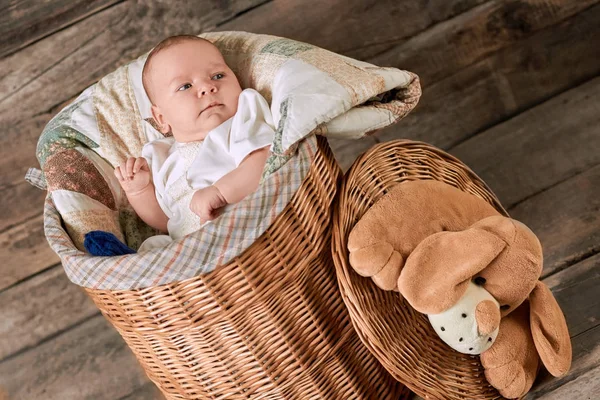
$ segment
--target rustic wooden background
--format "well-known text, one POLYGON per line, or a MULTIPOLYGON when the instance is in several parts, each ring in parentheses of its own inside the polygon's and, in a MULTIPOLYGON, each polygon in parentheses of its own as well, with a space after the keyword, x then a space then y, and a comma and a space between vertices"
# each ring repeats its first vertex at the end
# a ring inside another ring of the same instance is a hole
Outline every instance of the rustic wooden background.
POLYGON ((69 283, 43 235, 41 212, 44 194, 22 180, 28 167, 37 165, 34 146, 42 129, 54 114, 85 88, 169 35, 214 30, 240 30, 285 36, 380 65, 400 67, 420 74, 424 94, 416 110, 400 123, 371 138, 353 142, 331 141, 337 158, 346 169, 358 154, 376 143, 397 138, 409 138, 429 142, 461 158, 489 184, 512 215, 529 225, 541 239, 545 253, 544 280, 552 289, 565 314, 573 341, 574 359, 570 373, 560 380, 541 375, 528 399, 594 399, 600 394, 600 98, 600 5, 598 0, 218 0, 188 1, 46 0, 1 0, 0 5, 0 285, 0 392, 11 399, 161 399, 157 389, 150 383, 117 332, 111 328, 78 287, 69 283))

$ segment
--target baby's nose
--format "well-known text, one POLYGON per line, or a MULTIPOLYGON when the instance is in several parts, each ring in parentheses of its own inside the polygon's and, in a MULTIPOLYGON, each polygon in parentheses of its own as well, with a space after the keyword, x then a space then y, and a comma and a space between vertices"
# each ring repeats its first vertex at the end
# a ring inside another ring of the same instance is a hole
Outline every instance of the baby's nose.
POLYGON ((207 84, 205 85, 200 87, 198 91, 199 98, 200 97, 206 95, 209 93, 216 93, 218 90, 215 84, 207 84))

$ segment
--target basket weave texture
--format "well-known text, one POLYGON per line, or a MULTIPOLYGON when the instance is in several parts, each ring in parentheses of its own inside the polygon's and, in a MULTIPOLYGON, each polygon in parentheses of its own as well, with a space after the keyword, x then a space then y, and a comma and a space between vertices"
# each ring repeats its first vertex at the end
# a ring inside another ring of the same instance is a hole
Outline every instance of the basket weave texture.
POLYGON ((423 398, 446 399, 497 399, 502 397, 487 381, 478 356, 471 356, 457 352, 441 341, 431 326, 426 316, 416 311, 396 292, 380 290, 371 279, 362 277, 353 270, 348 261, 347 239, 353 227, 378 199, 396 184, 413 180, 436 180, 441 181, 486 200, 503 215, 508 215, 494 194, 478 176, 456 158, 428 144, 405 140, 396 140, 376 145, 357 159, 345 176, 339 192, 333 220, 332 248, 340 289, 354 325, 362 341, 393 376, 423 398))
POLYGON ((210 273, 177 283, 130 291, 86 290, 103 314, 116 328, 133 351, 149 377, 169 399, 400 399, 408 397, 409 391, 391 376, 361 342, 354 330, 338 289, 331 253, 331 228, 332 204, 341 176, 341 172, 325 140, 319 136, 317 154, 308 176, 286 209, 261 237, 232 262, 210 273))

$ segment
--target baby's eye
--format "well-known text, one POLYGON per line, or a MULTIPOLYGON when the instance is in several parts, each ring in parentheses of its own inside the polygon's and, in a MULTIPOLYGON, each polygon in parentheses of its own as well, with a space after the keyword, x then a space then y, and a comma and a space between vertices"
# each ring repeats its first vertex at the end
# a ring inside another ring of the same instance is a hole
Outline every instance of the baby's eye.
POLYGON ((214 80, 218 80, 223 79, 225 75, 222 73, 217 73, 219 74, 215 74, 212 78, 214 80))
POLYGON ((185 84, 178 88, 178 91, 184 91, 190 88, 191 88, 192 85, 188 83, 185 84))

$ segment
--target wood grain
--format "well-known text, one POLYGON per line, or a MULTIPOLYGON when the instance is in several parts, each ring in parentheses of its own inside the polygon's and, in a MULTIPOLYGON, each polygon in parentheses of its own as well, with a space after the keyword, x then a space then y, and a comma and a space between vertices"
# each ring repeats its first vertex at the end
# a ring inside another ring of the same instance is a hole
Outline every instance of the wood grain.
POLYGON ((156 385, 150 381, 149 382, 141 387, 142 388, 137 389, 132 393, 126 396, 119 399, 120 400, 164 400, 165 398, 160 391, 156 385))
POLYGON ((598 378, 600 371, 600 325, 572 338, 573 352, 573 362, 569 371, 566 375, 560 378, 553 377, 545 371, 541 372, 531 391, 526 398, 529 400, 540 398, 545 399, 593 400, 598 392, 599 383, 598 378))
POLYGON ((352 141, 340 139, 328 139, 328 141, 336 159, 345 173, 357 157, 378 143, 378 140, 373 136, 368 136, 366 137, 352 141))
POLYGON ((0 265, 2 269, 0 276, 0 291, 31 275, 43 270, 59 262, 59 258, 49 246, 45 238, 43 227, 43 220, 41 215, 30 219, 5 231, 0 234, 0 265))
POLYGON ((46 192, 35 187, 24 180, 16 184, 7 186, 1 190, 2 196, 2 207, 0 207, 0 235, 6 230, 32 217, 40 214, 43 208, 43 204, 46 192))
POLYGON ((483 58, 490 53, 497 51, 530 35, 539 30, 553 25, 582 11, 599 1, 597 0, 584 0, 580 1, 562 0, 499 0, 485 3, 413 37, 392 49, 368 60, 378 65, 399 67, 413 71, 420 76, 424 85, 429 85, 453 74, 483 58))
POLYGON ((555 272, 566 268, 584 259, 600 252, 600 197, 597 192, 600 185, 600 165, 599 165, 569 179, 535 196, 524 201, 508 211, 512 217, 523 222, 533 230, 541 241, 544 252, 544 267, 542 275, 547 276, 555 272))
POLYGON ((600 296, 594 296, 596 291, 600 286, 600 254, 596 254, 566 269, 544 279, 543 282, 551 289, 565 316, 571 337, 577 336, 599 325, 600 325, 600 296))
POLYGON ((278 0, 250 11, 231 21, 218 26, 217 31, 238 30, 282 36, 308 43, 355 58, 364 60, 393 47, 398 43, 440 22, 453 17, 483 3, 488 0, 418 0, 408 1, 386 0, 331 0, 324 2, 320 0, 278 0))
POLYGON ((36 347, 34 351, 29 351, 0 363, 0 387, 4 387, 11 400, 26 400, 37 399, 54 400, 77 399, 112 400, 128 395, 148 382, 148 379, 121 337, 102 316, 98 315, 83 322, 79 325, 36 347))
MULTIPOLYGON (((573 362, 570 371, 564 376, 556 379, 543 370, 526 399, 542 398, 546 399, 547 394, 560 387, 557 393, 566 394, 573 391, 572 396, 561 397, 565 399, 581 399, 576 393, 594 393, 587 390, 592 387, 587 387, 583 391, 573 392, 576 387, 568 383, 579 381, 579 376, 585 375, 587 371, 597 371, 600 364, 600 347, 599 343, 600 335, 600 300, 594 293, 600 282, 600 255, 595 255, 571 267, 544 280, 545 284, 550 287, 566 318, 573 345, 573 362)), ((549 398, 558 398, 554 392, 549 398)))
POLYGON ((0 360, 14 354, 36 346, 43 341, 94 315, 99 314, 98 310, 82 289, 69 281, 62 267, 58 265, 8 290, 0 292, 0 338, 0 360))
POLYGON ((596 78, 586 83, 567 91, 556 97, 484 132, 451 149, 450 153, 456 156, 475 171, 491 188, 506 208, 510 208, 522 201, 600 163, 600 103, 592 100, 600 90, 600 78, 596 78), (568 117, 556 120, 560 114, 568 117))
POLYGON ((423 83, 423 95, 415 110, 399 123, 376 135, 383 141, 399 138, 409 138, 428 142, 444 149, 448 149, 489 128, 576 85, 584 82, 600 74, 600 63, 590 46, 600 35, 600 6, 597 5, 563 22, 537 32, 530 36, 505 48, 435 84, 423 83))
POLYGON ((0 19, 0 58, 18 50, 39 39, 52 34, 62 28, 85 18, 122 0, 58 0, 46 1, 24 0, 8 0, 1 6, 0 19))

